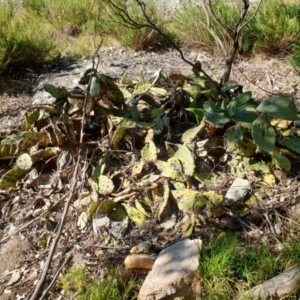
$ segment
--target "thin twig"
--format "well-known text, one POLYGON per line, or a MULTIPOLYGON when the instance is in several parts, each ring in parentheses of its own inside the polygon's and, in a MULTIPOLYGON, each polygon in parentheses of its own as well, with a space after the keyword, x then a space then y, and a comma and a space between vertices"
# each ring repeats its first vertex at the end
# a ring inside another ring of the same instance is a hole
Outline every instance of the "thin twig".
POLYGON ((201 25, 206 27, 210 34, 212 35, 216 42, 217 42, 224 53, 225 56, 229 55, 228 54, 227 50, 224 44, 212 28, 211 25, 211 21, 210 16, 207 10, 205 2, 203 0, 202 5, 203 9, 205 13, 206 17, 207 24, 206 25, 200 20, 197 21, 201 24, 201 25))
POLYGON ((40 298, 41 299, 43 299, 47 294, 52 287, 56 281, 60 273, 63 268, 69 261, 72 257, 72 254, 69 254, 67 258, 65 260, 61 265, 54 275, 52 280, 48 287, 46 288, 40 298))
POLYGON ((266 219, 268 224, 269 224, 269 227, 272 233, 275 237, 278 237, 278 235, 275 230, 273 225, 270 220, 268 216, 268 213, 266 212, 262 215, 264 215, 266 219))
POLYGON ((260 7, 262 3, 262 0, 260 0, 257 6, 255 11, 251 17, 250 17, 248 21, 244 23, 241 27, 241 30, 251 22, 257 14, 260 7))
POLYGON ((68 197, 68 199, 65 203, 65 204, 62 216, 56 236, 53 240, 46 262, 44 266, 42 274, 30 299, 31 300, 42 299, 40 298, 39 297, 40 293, 47 276, 48 270, 50 267, 55 250, 61 236, 62 231, 68 212, 70 204, 73 199, 75 195, 76 183, 78 182, 74 179, 76 179, 78 174, 79 166, 81 159, 80 155, 78 155, 78 156, 75 169, 74 174, 72 178, 73 182, 70 193, 68 197))
MULTIPOLYGON (((79 150, 75 167, 74 173, 72 179, 72 184, 69 196, 65 204, 61 220, 58 229, 56 236, 53 241, 45 264, 43 270, 42 274, 30 299, 31 300, 43 299, 39 297, 41 293, 42 288, 47 276, 48 270, 49 270, 56 247, 60 239, 64 225, 68 212, 70 205, 75 195, 75 191, 77 186, 77 179, 79 171, 79 166, 82 159, 83 148, 84 126, 86 119, 86 110, 88 98, 88 94, 87 94, 84 101, 83 110, 83 114, 81 128, 80 137, 79 150)), ((94 59, 100 48, 102 44, 102 41, 98 48, 97 48, 93 58, 93 69, 95 65, 94 59)), ((91 82, 91 77, 90 80, 91 82)))
MULTIPOLYGON (((184 62, 188 64, 194 68, 199 69, 199 66, 192 62, 187 59, 180 48, 155 24, 151 21, 149 16, 146 10, 146 6, 143 2, 139 0, 135 0, 140 7, 144 17, 148 23, 139 23, 134 20, 130 15, 128 11, 117 5, 111 0, 105 0, 115 15, 124 22, 115 22, 120 23, 126 27, 133 29, 149 28, 156 31, 158 33, 178 52, 180 57, 184 62)), ((216 82, 202 69, 202 68, 198 71, 203 73, 207 78, 215 87, 218 90, 219 94, 223 94, 218 83, 216 82)))
POLYGON ((249 0, 242 0, 244 5, 242 10, 240 16, 239 20, 236 25, 233 38, 232 37, 233 43, 232 48, 225 62, 226 67, 224 72, 221 78, 221 83, 224 84, 229 80, 231 72, 234 59, 237 51, 238 51, 239 47, 239 42, 241 31, 243 27, 243 23, 249 8, 249 0))
POLYGON ((231 33, 229 31, 216 15, 213 10, 212 7, 212 5, 211 0, 208 0, 208 4, 207 6, 209 9, 209 11, 211 15, 214 19, 214 20, 218 25, 219 27, 227 37, 229 40, 232 39, 231 33))
POLYGON ((275 93, 263 88, 263 87, 260 86, 255 83, 246 76, 241 69, 236 66, 235 66, 237 69, 241 74, 247 81, 261 90, 269 94, 279 96, 286 95, 282 93, 275 93))

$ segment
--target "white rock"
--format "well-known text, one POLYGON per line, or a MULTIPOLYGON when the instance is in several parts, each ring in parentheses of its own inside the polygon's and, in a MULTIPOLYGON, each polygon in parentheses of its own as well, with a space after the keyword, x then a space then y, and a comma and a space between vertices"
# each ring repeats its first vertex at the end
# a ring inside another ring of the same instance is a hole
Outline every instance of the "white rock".
POLYGON ((141 288, 138 296, 138 300, 144 300, 173 299, 176 297, 185 297, 185 299, 193 299, 193 295, 199 291, 199 280, 195 273, 199 264, 199 252, 202 247, 202 241, 199 239, 193 240, 185 239, 161 251, 153 266, 152 271, 150 271, 141 288))
POLYGON ((93 230, 96 236, 97 235, 99 234, 99 229, 103 227, 107 227, 108 228, 110 224, 110 220, 109 218, 105 216, 106 217, 102 217, 98 218, 98 217, 93 218, 92 222, 93 228, 93 230))
POLYGON ((230 202, 239 202, 243 200, 248 192, 250 191, 251 187, 251 186, 248 180, 245 180, 240 178, 236 178, 229 189, 228 190, 225 196, 225 201, 230 202))

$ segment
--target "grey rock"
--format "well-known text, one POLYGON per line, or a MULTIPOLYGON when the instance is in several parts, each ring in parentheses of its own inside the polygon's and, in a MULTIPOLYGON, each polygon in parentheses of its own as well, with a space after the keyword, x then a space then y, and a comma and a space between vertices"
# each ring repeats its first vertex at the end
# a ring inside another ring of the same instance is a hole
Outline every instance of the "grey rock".
POLYGON ((121 238, 124 237, 129 226, 129 219, 127 218, 126 217, 123 221, 119 222, 112 221, 111 224, 111 228, 109 230, 110 233, 117 238, 121 238))
MULTIPOLYGON (((80 59, 75 62, 66 62, 59 65, 58 68, 44 71, 47 73, 41 75, 38 79, 36 84, 35 93, 33 97, 33 105, 49 104, 53 104, 55 100, 51 95, 44 90, 44 84, 50 84, 54 85, 58 87, 64 87, 68 90, 78 87, 85 90, 85 86, 81 85, 78 83, 81 76, 86 70, 93 67, 92 60, 84 59, 80 59)), ((105 59, 99 64, 97 70, 115 79, 120 78, 125 72, 129 65, 124 63, 111 62, 114 58, 108 59, 108 63, 105 59)))
POLYGON ((147 242, 142 242, 139 244, 133 247, 132 248, 130 251, 131 254, 145 253, 149 252, 151 245, 151 243, 146 241, 147 242))
MULTIPOLYGON (((78 81, 82 72, 86 70, 86 66, 88 65, 89 61, 84 59, 82 59, 75 62, 69 62, 64 63, 59 66, 59 70, 52 71, 42 75, 38 78, 34 96, 33 97, 33 105, 48 104, 52 104, 56 100, 51 95, 44 90, 44 85, 49 83, 59 87, 64 87, 68 89, 71 89, 78 86, 78 81)), ((83 85, 79 87, 84 88, 83 85)))
MULTIPOLYGON (((113 78, 117 83, 126 72, 128 81, 145 79, 149 80, 158 70, 162 69, 167 73, 168 68, 175 69, 181 69, 188 73, 192 73, 191 67, 183 62, 176 51, 170 50, 165 53, 143 52, 145 51, 136 52, 129 50, 120 49, 117 47, 108 47, 99 53, 99 60, 97 66, 98 71, 113 78)), ((59 87, 64 87, 68 90, 78 87, 85 90, 86 86, 83 86, 78 83, 81 76, 86 70, 93 67, 92 59, 79 59, 75 61, 67 61, 63 60, 58 62, 55 66, 55 68, 47 66, 43 69, 42 73, 37 80, 33 98, 33 105, 52 104, 55 100, 51 95, 44 90, 44 84, 52 84, 59 87)), ((188 59, 190 55, 186 53, 188 59)))
POLYGON ((239 178, 236 178, 228 190, 225 196, 225 204, 226 202, 233 203, 237 203, 243 201, 245 197, 250 190, 251 188, 250 182, 247 180, 239 178))
POLYGON ((98 218, 98 217, 93 218, 92 222, 94 234, 97 235, 95 236, 99 235, 99 229, 103 227, 108 228, 110 224, 110 220, 109 218, 105 216, 106 217, 102 217, 98 218))
POLYGON ((95 216, 92 221, 93 229, 95 235, 99 235, 99 232, 103 229, 108 230, 110 234, 115 237, 120 238, 122 238, 125 234, 127 230, 129 225, 129 221, 127 217, 122 221, 121 222, 111 221, 107 216, 101 217, 99 217, 95 216))
POLYGON ((138 296, 138 300, 144 300, 173 299, 176 297, 185 297, 185 299, 194 299, 196 294, 199 294, 199 280, 195 273, 199 265, 199 251, 202 247, 202 240, 198 239, 194 240, 185 239, 161 251, 154 264, 153 268, 149 273, 144 282, 141 288, 138 296))

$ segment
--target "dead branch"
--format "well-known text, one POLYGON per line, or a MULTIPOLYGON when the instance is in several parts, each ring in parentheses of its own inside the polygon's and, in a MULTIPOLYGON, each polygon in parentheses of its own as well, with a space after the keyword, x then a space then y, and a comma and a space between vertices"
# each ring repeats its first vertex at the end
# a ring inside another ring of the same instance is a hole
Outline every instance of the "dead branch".
POLYGON ((236 54, 239 48, 239 42, 241 31, 243 27, 244 20, 246 16, 247 12, 249 8, 249 0, 242 0, 243 4, 243 5, 238 23, 236 25, 232 40, 233 40, 232 48, 231 49, 225 61, 225 69, 223 74, 221 78, 221 84, 225 83, 229 80, 232 68, 232 65, 236 54))
POLYGON ((228 40, 231 40, 232 38, 232 36, 228 29, 225 26, 219 19, 214 12, 212 5, 211 0, 208 0, 208 3, 204 1, 203 4, 208 10, 209 12, 210 17, 212 17, 228 40))
POLYGON ((244 23, 241 27, 242 30, 243 28, 243 27, 247 26, 256 16, 261 5, 263 0, 260 0, 257 5, 256 9, 252 16, 250 17, 248 21, 244 23))
POLYGON ((44 282, 45 282, 47 275, 49 269, 53 258, 56 247, 60 239, 62 231, 68 212, 70 204, 72 201, 75 195, 76 185, 77 181, 76 179, 78 175, 80 162, 81 161, 81 157, 79 154, 78 157, 75 168, 74 174, 72 180, 73 181, 70 193, 68 198, 65 204, 61 220, 56 236, 53 241, 43 270, 42 274, 30 299, 31 300, 33 300, 42 299, 38 296, 40 296, 44 282))
MULTIPOLYGON (((227 28, 216 15, 213 9, 213 7, 211 1, 212 0, 208 0, 208 2, 202 1, 201 4, 202 7, 206 16, 206 21, 207 19, 206 26, 207 30, 208 30, 215 40, 218 45, 219 43, 219 45, 223 51, 225 56, 229 54, 227 49, 216 33, 214 31, 211 25, 211 19, 215 20, 214 21, 219 27, 224 37, 225 36, 226 36, 228 41, 232 41, 233 37, 231 33, 227 28)), ((262 2, 262 0, 260 0, 257 6, 255 11, 248 21, 242 24, 241 29, 250 23, 257 14, 258 11, 262 2)), ((204 24, 200 21, 202 25, 204 24)))
POLYGON ((207 6, 204 1, 202 2, 201 3, 202 7, 204 12, 206 16, 206 24, 204 24, 200 19, 199 21, 202 26, 206 27, 209 32, 215 40, 215 41, 219 46, 222 50, 225 56, 227 56, 228 53, 226 48, 224 44, 212 28, 211 25, 211 18, 208 11, 207 6))
MULTIPOLYGON (((83 141, 84 133, 84 127, 86 120, 87 116, 86 111, 88 103, 88 92, 84 100, 83 110, 83 114, 81 128, 80 137, 79 150, 75 167, 74 173, 72 177, 72 184, 67 201, 66 200, 61 220, 58 229, 56 236, 53 240, 49 253, 40 278, 30 299, 31 300, 44 299, 39 295, 41 295, 43 286, 46 279, 47 275, 49 269, 58 243, 60 239, 66 218, 67 217, 70 205, 73 200, 75 196, 75 192, 77 188, 77 179, 79 172, 79 168, 82 158, 84 151, 84 145, 83 141)), ((103 41, 102 40, 100 44, 97 48, 93 57, 93 68, 96 66, 95 59, 98 53, 103 41)), ((91 74, 90 83, 92 76, 91 74)))
POLYGON ((40 299, 42 299, 47 296, 47 294, 53 286, 55 283, 60 273, 64 267, 70 260, 72 258, 72 254, 73 253, 69 254, 62 264, 60 266, 53 277, 52 281, 51 282, 48 287, 44 290, 42 295, 41 295, 40 299))
POLYGON ((185 57, 182 51, 156 24, 152 21, 147 12, 147 9, 145 3, 139 0, 134 0, 139 6, 144 17, 146 21, 145 23, 138 22, 132 17, 125 6, 121 6, 117 4, 112 0, 104 0, 108 5, 111 9, 113 13, 120 21, 116 20, 115 21, 122 24, 124 26, 133 29, 137 29, 148 28, 153 30, 160 34, 179 54, 182 60, 194 68, 198 70, 204 74, 207 78, 216 88, 222 95, 219 84, 214 81, 203 69, 199 67, 199 65, 192 62, 185 57))
POLYGON ((239 20, 232 35, 223 23, 219 19, 214 12, 211 0, 206 1, 202 1, 202 6, 207 18, 207 24, 206 28, 214 38, 216 42, 220 46, 224 53, 226 57, 225 62, 225 69, 223 74, 221 77, 221 84, 225 84, 229 80, 232 68, 232 66, 236 53, 239 48, 239 42, 242 29, 252 21, 255 16, 256 16, 262 2, 262 0, 260 0, 257 6, 255 11, 248 21, 244 22, 247 13, 250 5, 248 0, 242 0, 243 4, 241 11, 239 20), (226 36, 228 40, 232 42, 231 50, 229 52, 224 44, 213 30, 211 27, 211 17, 217 25, 218 25, 224 36, 226 36))

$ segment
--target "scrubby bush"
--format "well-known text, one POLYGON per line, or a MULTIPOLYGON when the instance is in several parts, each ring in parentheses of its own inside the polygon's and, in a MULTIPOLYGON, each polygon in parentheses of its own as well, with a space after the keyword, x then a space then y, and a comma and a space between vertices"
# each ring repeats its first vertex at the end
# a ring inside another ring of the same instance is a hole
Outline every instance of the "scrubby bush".
POLYGON ((249 43, 248 36, 254 41, 253 46, 254 51, 272 53, 286 52, 291 50, 293 41, 294 41, 300 37, 300 28, 299 7, 294 4, 289 4, 282 1, 274 0, 269 0, 267 1, 263 1, 258 13, 256 17, 248 27, 246 26, 243 33, 244 41, 249 43))
MULTIPOLYGON (((77 34, 70 34, 73 35, 77 35, 85 29, 89 29, 92 28, 100 31, 102 29, 100 20, 99 15, 106 16, 103 12, 103 6, 102 1, 82 0, 84 1, 74 0, 57 0, 53 1, 39 0, 24 0, 23 5, 26 10, 31 12, 45 19, 57 29, 61 31, 67 31, 71 29, 77 30, 77 34), (93 26, 90 24, 93 23, 93 26)), ((89 31, 85 33, 91 33, 89 31)))
MULTIPOLYGON (((131 48, 138 51, 142 50, 157 49, 161 49, 168 46, 168 42, 157 32, 148 27, 138 28, 134 28, 130 26, 124 26, 120 17, 114 13, 114 7, 113 5, 106 8, 111 20, 106 22, 106 31, 117 39, 127 48, 131 48)), ((157 4, 147 1, 146 12, 149 17, 150 16, 152 22, 172 40, 175 40, 176 34, 167 29, 167 23, 160 12, 157 8, 157 4)), ((143 24, 147 23, 142 11, 137 3, 133 2, 129 5, 120 1, 114 1, 114 3, 127 12, 134 21, 139 24, 143 24)))
MULTIPOLYGON (((251 17, 255 12, 257 4, 251 4, 249 12, 245 19, 247 25, 243 28, 240 45, 242 52, 261 52, 274 53, 290 51, 294 41, 298 39, 300 35, 300 10, 299 5, 278 0, 263 1, 255 17, 250 20, 251 17)), ((224 35, 219 26, 212 17, 206 17, 210 14, 204 9, 203 5, 194 5, 187 5, 184 10, 180 11, 176 16, 174 23, 174 29, 178 34, 181 41, 188 45, 195 47, 200 47, 215 52, 221 50, 218 39, 227 47, 229 42, 228 36, 224 35), (208 19, 210 19, 210 25, 211 29, 208 28, 208 19)), ((240 1, 230 2, 217 0, 212 3, 212 8, 216 16, 227 30, 229 33, 233 33, 239 17, 240 10, 239 5, 240 1)))
MULTIPOLYGON (((216 22, 212 20, 210 21, 211 30, 207 27, 207 16, 203 5, 188 5, 182 10, 178 12, 174 20, 174 30, 178 35, 181 42, 188 46, 199 47, 211 51, 221 51, 220 44, 217 43, 215 37, 217 37, 226 46, 229 42, 228 37, 225 36, 216 22)), ((216 16, 228 30, 232 34, 234 31, 234 27, 238 19, 238 11, 235 6, 225 1, 218 0, 213 3, 213 8, 216 16)))
POLYGON ((55 56, 55 45, 53 41, 53 30, 46 26, 40 26, 41 20, 37 18, 32 18, 25 13, 21 6, 10 4, 12 5, 7 5, 7 3, 1 3, 0 6, 0 74, 11 69, 16 68, 32 66, 36 65, 48 58, 55 56))

